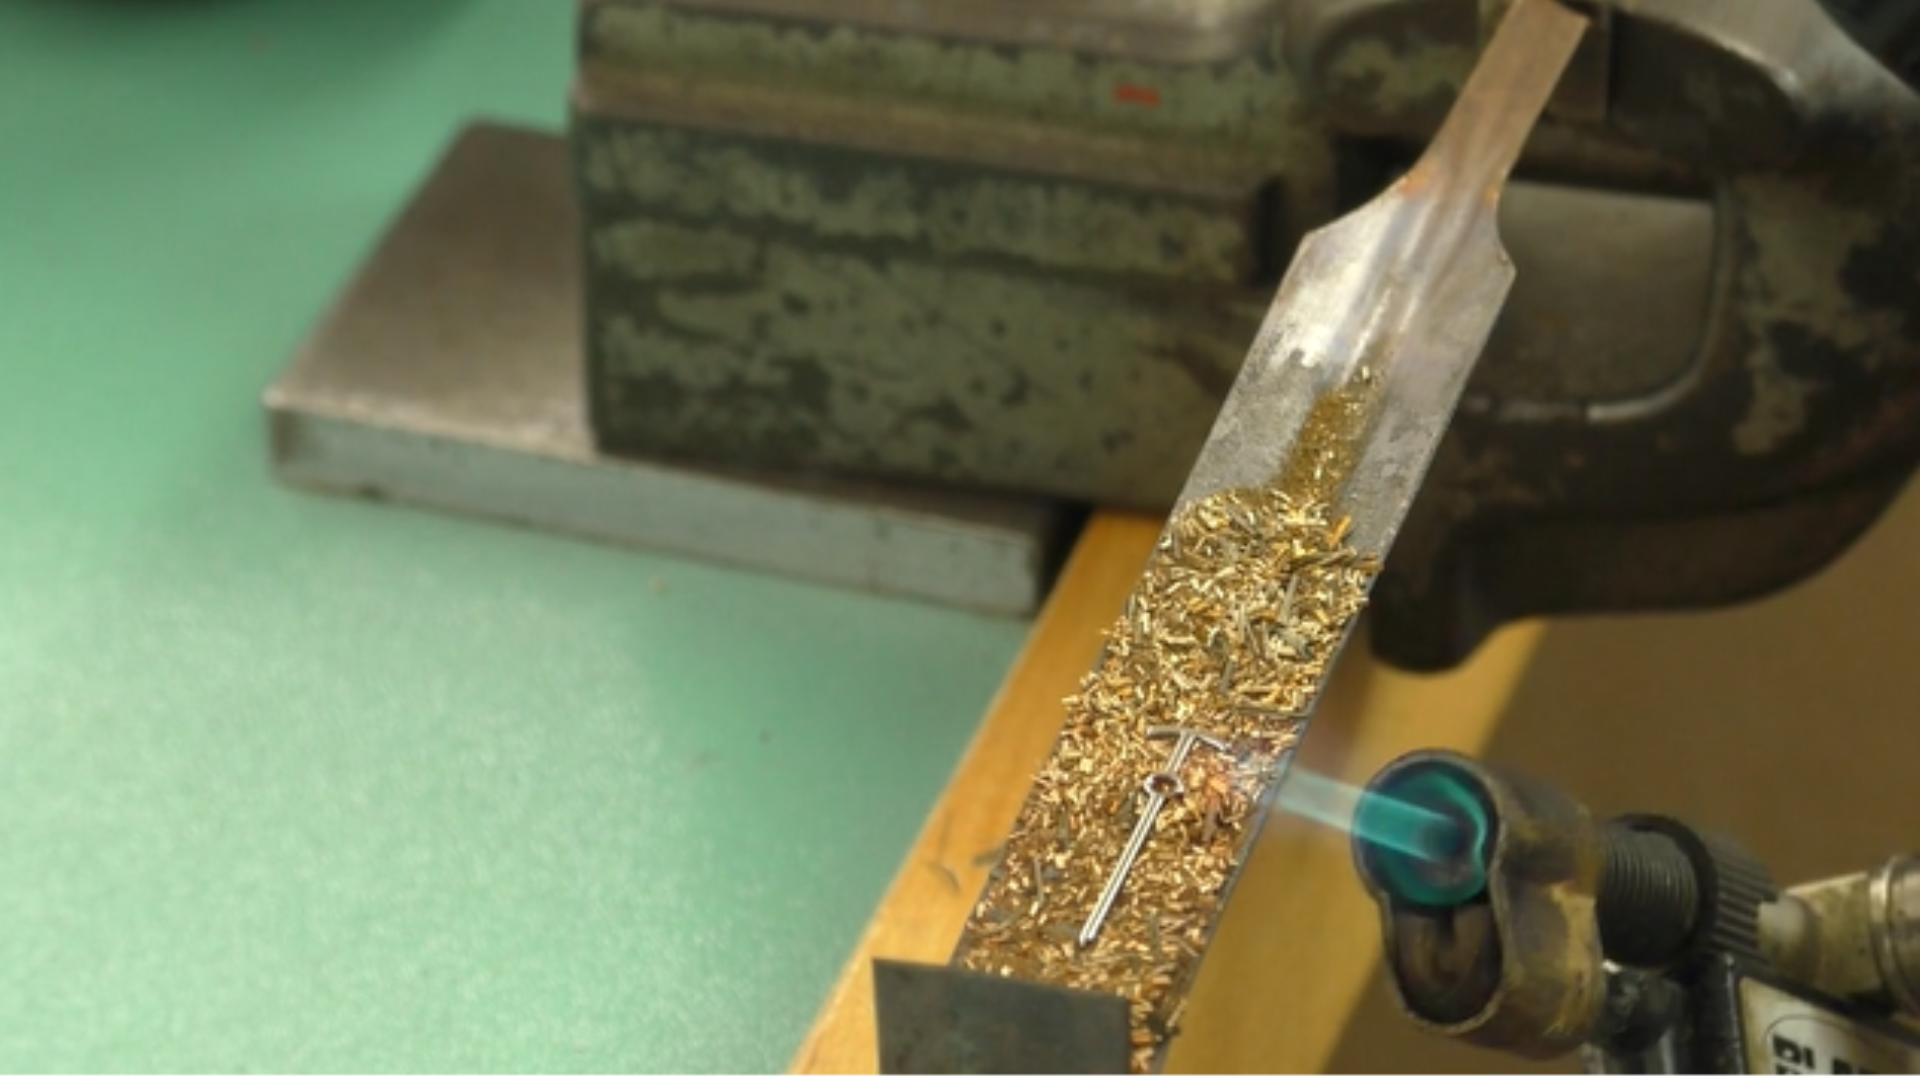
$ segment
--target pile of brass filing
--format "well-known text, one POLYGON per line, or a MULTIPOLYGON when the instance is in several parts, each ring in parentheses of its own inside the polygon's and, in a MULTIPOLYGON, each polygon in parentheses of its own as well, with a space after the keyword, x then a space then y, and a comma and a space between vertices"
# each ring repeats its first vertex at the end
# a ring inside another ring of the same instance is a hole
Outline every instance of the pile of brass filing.
POLYGON ((1301 731, 1331 663, 1363 606, 1379 561, 1344 544, 1347 520, 1330 521, 1325 503, 1264 488, 1221 492, 1176 510, 1121 618, 1109 629, 1102 659, 1067 704, 1062 738, 1039 774, 959 945, 954 962, 967 968, 1030 981, 1116 994, 1131 1001, 1132 1067, 1146 1073, 1173 1032, 1228 883, 1247 852, 1257 812, 1301 731), (1195 744, 1175 771, 1183 790, 1162 807, 1105 923, 1089 936, 1085 925, 1143 813, 1156 803, 1142 783, 1166 767, 1170 743, 1148 737, 1149 730, 1170 727, 1196 732, 1214 745, 1195 744))

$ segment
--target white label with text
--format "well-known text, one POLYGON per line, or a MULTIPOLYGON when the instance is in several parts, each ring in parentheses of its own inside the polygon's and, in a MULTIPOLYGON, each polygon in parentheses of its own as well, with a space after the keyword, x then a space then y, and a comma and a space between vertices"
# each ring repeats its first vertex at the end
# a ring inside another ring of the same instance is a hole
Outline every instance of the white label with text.
POLYGON ((1920 1051, 1842 1015, 1804 1001, 1766 985, 1744 980, 1739 988, 1745 1022, 1747 1063, 1749 1074, 1810 1075, 1879 1075, 1920 1073, 1920 1051))

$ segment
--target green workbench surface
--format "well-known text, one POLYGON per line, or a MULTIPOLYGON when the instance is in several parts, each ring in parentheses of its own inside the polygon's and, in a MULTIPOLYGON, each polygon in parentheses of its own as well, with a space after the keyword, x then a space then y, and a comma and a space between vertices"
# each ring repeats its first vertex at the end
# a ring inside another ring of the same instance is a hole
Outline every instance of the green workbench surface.
POLYGON ((12 0, 0 6, 0 1070, 483 1071, 779 1070, 793 1050, 1023 637, 1025 627, 428 514, 290 492, 269 481, 259 395, 464 119, 481 114, 558 129, 563 120, 574 4, 567 0, 12 0))

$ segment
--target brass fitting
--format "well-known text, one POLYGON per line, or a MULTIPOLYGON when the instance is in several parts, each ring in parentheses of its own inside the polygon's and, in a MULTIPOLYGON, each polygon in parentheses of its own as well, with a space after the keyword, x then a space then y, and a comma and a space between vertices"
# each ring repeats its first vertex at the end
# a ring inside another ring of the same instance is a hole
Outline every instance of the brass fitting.
POLYGON ((1920 1019, 1920 856, 1902 856, 1876 869, 1797 886, 1761 911, 1761 948, 1768 962, 1780 972, 1836 997, 1877 1004, 1920 1019))
POLYGON ((1400 1004, 1419 1026, 1441 1035, 1535 1059, 1558 1057, 1591 1040, 1603 1024, 1608 983, 1595 904, 1603 864, 1600 828, 1582 805, 1556 790, 1451 753, 1419 751, 1388 765, 1368 786, 1369 793, 1391 792, 1419 773, 1440 772, 1479 802, 1489 827, 1481 850, 1472 854, 1484 860, 1485 888, 1462 902, 1433 906, 1385 884, 1381 851, 1356 834, 1355 852, 1362 879, 1381 913, 1388 966, 1400 1004))

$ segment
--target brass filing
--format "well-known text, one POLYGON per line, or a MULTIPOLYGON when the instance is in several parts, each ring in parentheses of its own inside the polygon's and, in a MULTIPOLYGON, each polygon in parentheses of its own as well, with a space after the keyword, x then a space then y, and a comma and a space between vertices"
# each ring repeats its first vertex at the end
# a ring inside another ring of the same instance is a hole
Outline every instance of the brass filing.
MULTIPOLYGON (((1226 744, 1203 733, 1179 727, 1149 728, 1148 738, 1174 737, 1176 743, 1163 768, 1147 777, 1142 786, 1147 800, 1118 863, 1111 872, 1092 912, 1083 926, 1077 940, 1081 947, 1088 947, 1097 939, 1101 926, 1124 885, 1134 863, 1150 838, 1161 811, 1169 800, 1185 796, 1187 791, 1179 774, 1192 750, 1201 745, 1221 752, 1227 749, 1226 744)), ((1158 941, 1157 920, 1154 925, 1154 941, 1158 941)), ((1036 878, 1036 888, 1043 888, 1044 882, 1036 878)))
POLYGON ((1364 604, 1378 561, 1343 544, 1348 525, 1317 500, 1263 489, 1222 492, 1177 511, 1122 615, 1108 630, 1102 660, 1066 704, 1067 719, 1052 757, 1042 768, 955 955, 961 966, 1034 981, 1117 994, 1131 1001, 1133 1065, 1145 1072, 1172 1031, 1219 908, 1221 890, 1244 857, 1256 806, 1292 747, 1331 660, 1364 604), (1165 749, 1147 738, 1151 728, 1204 730, 1224 749, 1186 757, 1170 772, 1183 794, 1162 806, 1096 938, 1083 948, 1077 940, 1139 822, 1139 777, 1160 771, 1165 749))

